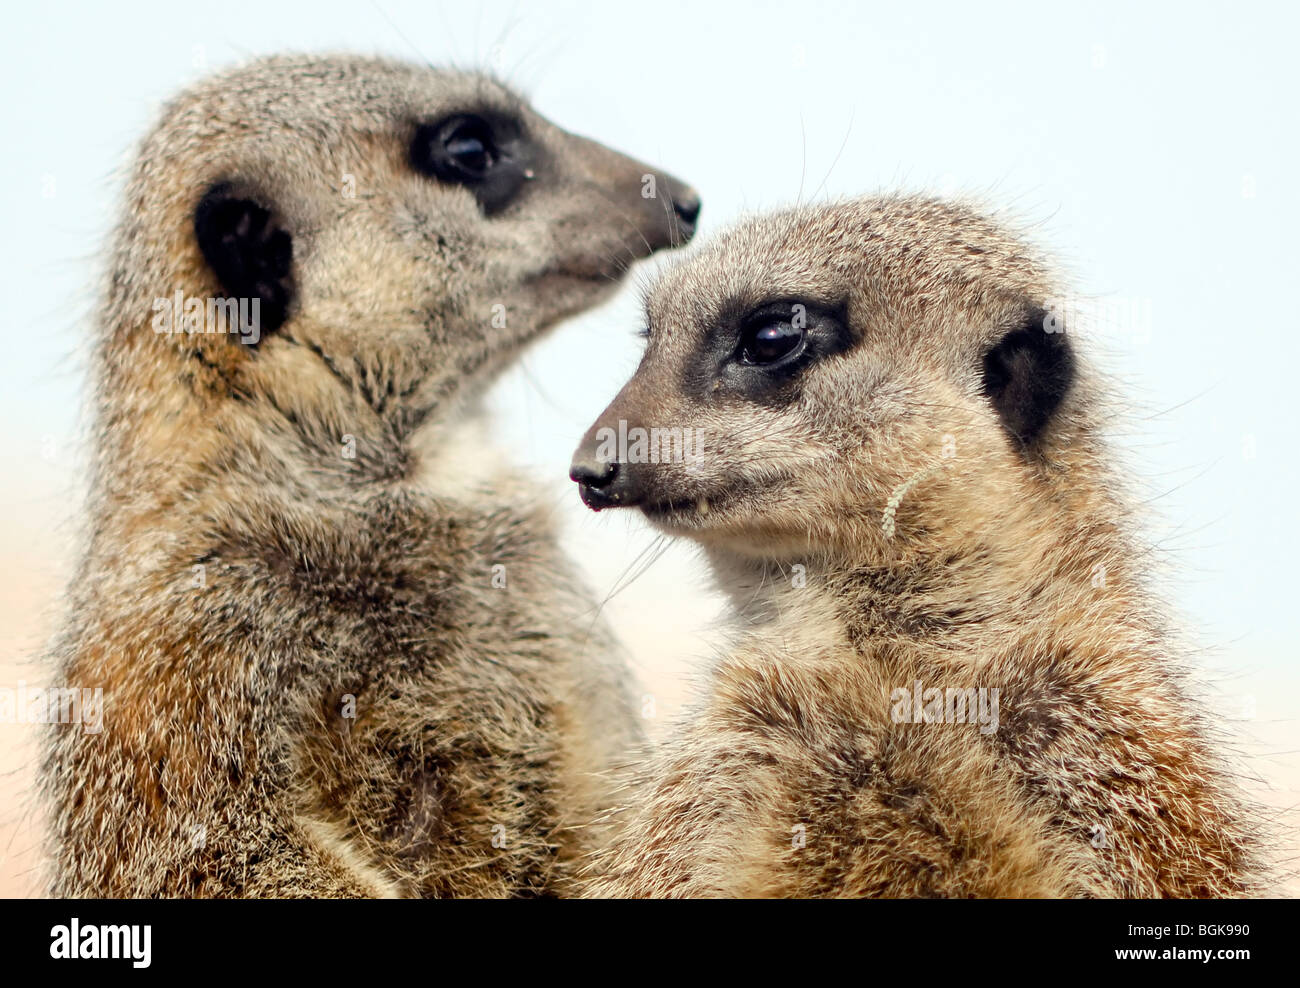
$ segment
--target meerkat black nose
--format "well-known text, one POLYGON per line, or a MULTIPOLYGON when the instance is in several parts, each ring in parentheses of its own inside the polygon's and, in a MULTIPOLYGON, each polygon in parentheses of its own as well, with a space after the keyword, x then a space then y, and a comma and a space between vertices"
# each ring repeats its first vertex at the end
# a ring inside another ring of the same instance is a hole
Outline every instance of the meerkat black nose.
POLYGON ((584 504, 596 511, 616 505, 620 499, 610 489, 619 471, 619 464, 615 462, 607 462, 579 456, 573 462, 569 473, 570 479, 579 484, 579 492, 584 504))
POLYGON ((613 480, 618 471, 618 464, 614 462, 605 462, 597 460, 576 460, 571 466, 569 475, 570 479, 581 484, 598 488, 604 488, 613 480))
POLYGON ((678 218, 683 224, 693 228, 698 218, 701 208, 701 198, 695 190, 688 188, 675 190, 672 195, 673 208, 678 218))

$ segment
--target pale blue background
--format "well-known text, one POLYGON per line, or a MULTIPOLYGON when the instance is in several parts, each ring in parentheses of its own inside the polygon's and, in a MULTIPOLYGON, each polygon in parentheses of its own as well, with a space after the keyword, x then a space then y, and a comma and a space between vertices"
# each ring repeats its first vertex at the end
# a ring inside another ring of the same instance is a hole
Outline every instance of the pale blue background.
MULTIPOLYGON (((805 198, 896 188, 974 192, 1026 219, 1082 290, 1106 298, 1150 300, 1151 340, 1118 340, 1107 363, 1136 410, 1122 437, 1152 493, 1174 597, 1227 688, 1257 696, 1264 719, 1293 724, 1296 687, 1296 429, 1297 319, 1293 289, 1299 257, 1296 15, 1282 4, 1095 4, 1048 12, 1035 5, 765 3, 385 3, 150 3, 99 8, 34 3, 7 9, 0 71, 5 82, 0 176, 5 232, 0 248, 7 353, 0 365, 0 404, 6 424, 4 506, 9 580, 23 580, 22 567, 64 551, 79 469, 74 447, 95 260, 116 207, 120 167, 162 99, 206 71, 265 51, 341 49, 465 64, 493 62, 553 120, 676 172, 702 190, 704 236, 741 213, 805 198)), ((605 592, 650 539, 637 519, 584 514, 564 477, 572 445, 634 366, 639 348, 634 290, 621 300, 555 333, 495 393, 504 442, 552 484, 593 582, 605 592)), ((678 673, 708 651, 707 622, 713 607, 690 551, 677 546, 609 607, 648 678, 670 703, 678 673)))

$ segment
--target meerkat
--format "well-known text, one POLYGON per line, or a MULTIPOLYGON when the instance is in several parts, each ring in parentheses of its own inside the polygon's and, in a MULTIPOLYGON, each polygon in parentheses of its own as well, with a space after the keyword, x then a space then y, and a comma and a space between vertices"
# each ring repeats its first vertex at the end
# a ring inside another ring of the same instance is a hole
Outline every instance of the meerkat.
POLYGON ((592 860, 587 891, 598 896, 829 896, 1210 897, 1254 894, 1264 878, 1254 814, 1240 796, 1146 572, 1146 559, 1103 436, 1109 393, 1064 323, 1058 276, 1023 240, 966 205, 898 195, 795 209, 751 221, 670 268, 646 298, 648 348, 637 371, 581 442, 571 472, 590 508, 635 507, 660 531, 698 542, 738 615, 734 642, 711 668, 688 719, 636 775, 616 839, 592 860))
POLYGON ((549 506, 485 444, 478 399, 500 369, 545 329, 608 298, 632 261, 691 237, 699 197, 675 178, 551 125, 504 85, 486 76, 369 58, 288 56, 264 59, 198 84, 171 103, 138 152, 113 246, 94 361, 95 450, 85 547, 54 656, 56 682, 103 692, 102 731, 61 723, 47 737, 42 780, 51 808, 55 896, 521 896, 559 893, 593 834, 612 762, 638 734, 613 644, 555 539, 549 506))

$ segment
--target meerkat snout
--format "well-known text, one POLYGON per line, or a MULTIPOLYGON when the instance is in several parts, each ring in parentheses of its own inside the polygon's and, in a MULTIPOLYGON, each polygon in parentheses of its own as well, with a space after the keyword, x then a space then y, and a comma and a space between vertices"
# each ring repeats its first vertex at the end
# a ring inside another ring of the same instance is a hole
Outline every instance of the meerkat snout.
POLYGON ((684 238, 688 238, 693 235, 696 223, 702 207, 702 201, 698 193, 688 187, 682 187, 671 197, 674 211, 684 238))
POLYGON ((570 479, 578 483, 581 497, 586 505, 594 510, 598 511, 605 507, 618 503, 619 493, 613 489, 619 470, 619 462, 605 462, 583 456, 575 459, 570 470, 570 479))

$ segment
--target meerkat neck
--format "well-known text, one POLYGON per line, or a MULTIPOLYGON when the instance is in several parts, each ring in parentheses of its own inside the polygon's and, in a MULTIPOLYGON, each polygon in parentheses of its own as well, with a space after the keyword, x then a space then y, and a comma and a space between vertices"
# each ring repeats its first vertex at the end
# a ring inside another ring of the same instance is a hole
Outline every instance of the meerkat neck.
POLYGON ((955 654, 987 652, 1001 643, 1035 639, 1066 649, 1095 640, 1098 627, 1105 629, 1116 654, 1150 653, 1164 647, 1163 621, 1146 596, 1131 538, 1098 499, 1086 498, 1084 512, 1062 507, 1059 503, 1023 505, 964 532, 930 531, 925 539, 903 534, 884 553, 876 542, 860 551, 823 551, 802 559, 760 560, 721 550, 709 553, 713 569, 742 624, 758 630, 769 621, 788 625, 832 619, 861 652, 878 644, 908 645, 955 654), (1050 524, 1035 513, 1051 512, 1050 524))
POLYGON ((164 491, 193 485, 198 475, 217 471, 226 482, 244 485, 302 486, 315 491, 341 491, 402 476, 410 444, 389 421, 356 393, 343 388, 309 356, 293 372, 293 381, 270 380, 251 385, 236 362, 201 352, 137 352, 128 339, 107 350, 100 362, 97 419, 101 452, 97 487, 120 495, 164 491), (129 404, 119 398, 125 393, 133 396, 129 404))

